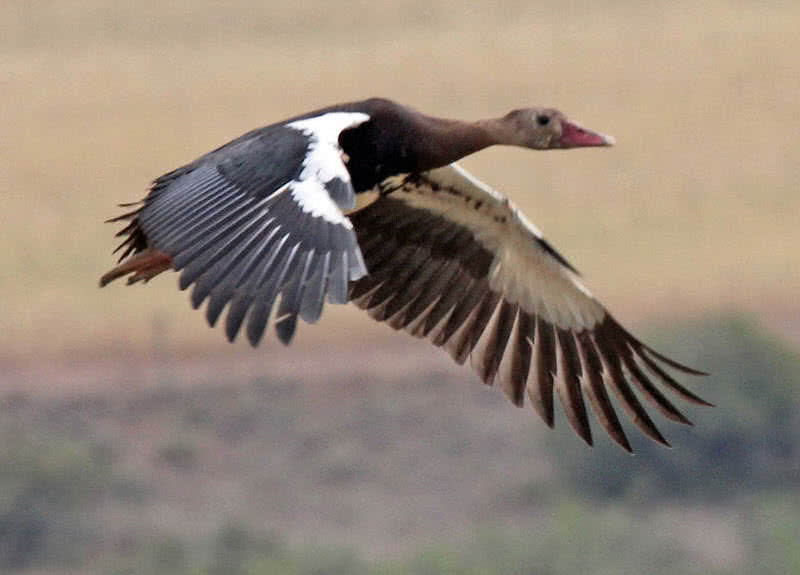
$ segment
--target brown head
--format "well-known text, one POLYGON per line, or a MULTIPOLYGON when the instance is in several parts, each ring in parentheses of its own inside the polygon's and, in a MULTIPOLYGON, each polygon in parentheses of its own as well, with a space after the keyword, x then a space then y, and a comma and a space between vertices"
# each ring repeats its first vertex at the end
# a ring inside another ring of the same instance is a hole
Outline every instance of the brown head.
POLYGON ((579 124, 570 120, 560 111, 550 108, 526 108, 511 111, 497 121, 495 125, 499 130, 498 139, 503 140, 497 143, 513 145, 542 150, 547 149, 565 149, 582 147, 611 146, 615 144, 615 139, 611 136, 585 129, 579 124))

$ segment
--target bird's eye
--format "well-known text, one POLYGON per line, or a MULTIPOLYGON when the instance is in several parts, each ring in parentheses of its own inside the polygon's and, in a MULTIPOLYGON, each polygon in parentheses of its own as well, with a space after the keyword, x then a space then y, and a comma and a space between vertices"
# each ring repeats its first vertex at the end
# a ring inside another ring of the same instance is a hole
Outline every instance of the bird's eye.
POLYGON ((546 115, 542 114, 536 116, 536 120, 537 124, 541 126, 545 126, 549 124, 550 120, 550 117, 546 115))

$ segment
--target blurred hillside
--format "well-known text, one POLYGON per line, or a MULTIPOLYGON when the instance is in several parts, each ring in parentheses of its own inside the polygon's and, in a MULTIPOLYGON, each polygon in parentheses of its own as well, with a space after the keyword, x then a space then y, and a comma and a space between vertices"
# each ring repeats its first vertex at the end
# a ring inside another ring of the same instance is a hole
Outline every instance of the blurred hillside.
MULTIPOLYGON (((175 276, 156 279, 147 289, 96 288, 97 277, 111 265, 114 227, 101 221, 118 213, 115 203, 141 198, 150 180, 249 129, 331 102, 385 94, 434 114, 467 118, 497 115, 513 107, 539 103, 556 105, 587 125, 617 136, 615 149, 546 153, 501 149, 482 152, 464 162, 471 171, 513 197, 584 274, 593 289, 621 319, 634 323, 732 308, 750 311, 800 341, 800 251, 798 182, 796 100, 800 87, 797 3, 726 2, 647 4, 610 0, 599 2, 504 2, 481 6, 448 1, 360 2, 215 2, 19 1, 3 2, 0 42, 0 193, 3 197, 0 293, 4 308, 0 345, 4 356, 148 350, 157 331, 180 349, 230 350, 221 335, 205 328, 202 314, 190 312, 186 295, 175 292, 175 276)), ((300 328, 299 345, 342 338, 364 340, 389 332, 365 320, 356 310, 329 309, 320 329, 300 328)))
POLYGON ((556 429, 549 432, 530 409, 512 409, 498 390, 485 388, 467 374, 426 365, 377 373, 352 360, 332 371, 264 369, 248 373, 238 361, 220 360, 195 372, 183 371, 175 361, 149 366, 149 387, 122 365, 75 378, 93 383, 80 391, 54 393, 43 374, 1 374, 0 381, 16 379, 20 390, 0 395, 0 572, 180 575, 364 574, 489 575, 504 573, 570 574, 591 569, 593 573, 784 574, 800 570, 795 534, 800 526, 800 421, 796 404, 800 357, 780 342, 739 317, 720 317, 660 333, 660 342, 716 374, 691 386, 718 406, 688 411, 697 428, 659 422, 676 449, 665 449, 631 433, 636 455, 628 455, 599 433, 595 449, 586 448, 558 413, 556 429))

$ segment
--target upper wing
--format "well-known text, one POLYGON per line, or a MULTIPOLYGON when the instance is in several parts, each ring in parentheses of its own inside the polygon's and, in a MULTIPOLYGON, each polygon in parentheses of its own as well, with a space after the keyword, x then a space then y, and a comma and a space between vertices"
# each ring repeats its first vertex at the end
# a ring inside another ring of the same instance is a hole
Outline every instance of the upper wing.
POLYGON ((684 423, 690 423, 651 381, 652 375, 687 401, 707 404, 675 381, 659 364, 665 364, 687 373, 700 374, 653 351, 621 327, 583 285, 572 267, 544 240, 539 232, 508 199, 481 183, 456 164, 424 173, 390 178, 381 184, 381 198, 351 216, 370 274, 351 285, 350 297, 374 318, 445 347, 459 364, 469 357, 474 368, 487 385, 499 381, 512 401, 521 407, 526 392, 536 410, 551 427, 553 423, 553 392, 554 386, 570 423, 581 437, 591 444, 591 432, 583 397, 587 397, 604 429, 626 450, 631 449, 606 391, 610 387, 637 426, 656 441, 667 444, 632 389, 631 383, 668 418, 684 423))
MULTIPOLYGON (((179 281, 182 290, 194 284, 191 301, 196 308, 208 297, 207 319, 213 326, 227 303, 226 334, 233 340, 247 315, 247 336, 254 346, 261 338, 277 296, 282 296, 275 323, 279 338, 287 344, 295 331, 298 314, 309 323, 319 319, 325 297, 336 303, 346 303, 348 283, 367 273, 350 220, 342 212, 354 207, 354 193, 338 142, 339 132, 368 120, 366 114, 338 112, 256 130, 182 168, 158 178, 140 209, 121 217, 133 220, 121 234, 126 235, 124 256, 147 249, 171 259, 172 268, 183 271, 179 281)), ((120 272, 110 272, 102 282, 131 271, 123 264, 120 272)), ((133 281, 150 277, 144 273, 132 277, 133 281)))

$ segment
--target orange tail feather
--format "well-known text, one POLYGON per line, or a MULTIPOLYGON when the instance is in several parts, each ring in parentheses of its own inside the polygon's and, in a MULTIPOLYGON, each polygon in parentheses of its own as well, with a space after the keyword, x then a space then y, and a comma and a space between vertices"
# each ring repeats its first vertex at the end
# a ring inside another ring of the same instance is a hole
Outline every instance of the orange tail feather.
POLYGON ((127 281, 129 285, 141 281, 147 282, 155 276, 172 267, 172 258, 167 254, 160 251, 147 249, 133 256, 112 269, 101 277, 100 282, 100 287, 104 286, 118 278, 131 274, 127 281))

